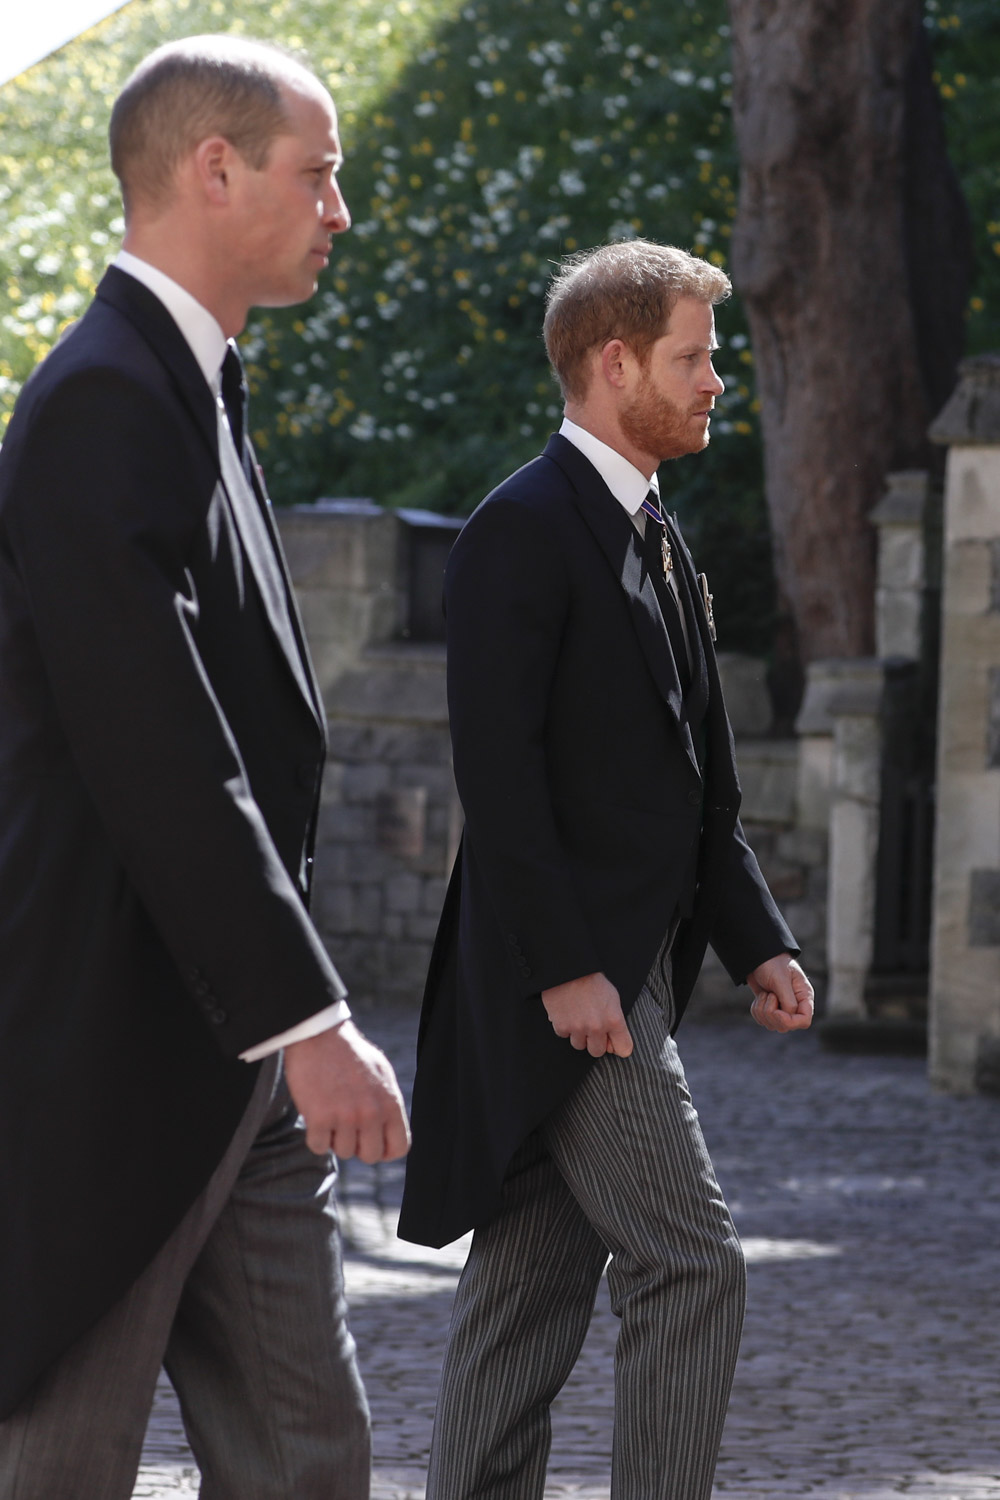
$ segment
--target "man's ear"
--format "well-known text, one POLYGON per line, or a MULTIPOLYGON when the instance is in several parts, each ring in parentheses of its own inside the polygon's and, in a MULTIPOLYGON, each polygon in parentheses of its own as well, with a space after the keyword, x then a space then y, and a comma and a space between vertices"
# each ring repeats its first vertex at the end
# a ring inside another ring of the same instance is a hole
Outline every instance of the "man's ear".
POLYGON ((634 357, 626 344, 620 339, 612 339, 604 345, 600 353, 600 370, 606 383, 616 389, 623 389, 628 385, 631 372, 630 367, 635 364, 634 357))
POLYGON ((220 206, 228 201, 232 183, 232 176, 237 154, 229 141, 219 135, 201 141, 193 153, 192 165, 199 184, 208 201, 220 206))

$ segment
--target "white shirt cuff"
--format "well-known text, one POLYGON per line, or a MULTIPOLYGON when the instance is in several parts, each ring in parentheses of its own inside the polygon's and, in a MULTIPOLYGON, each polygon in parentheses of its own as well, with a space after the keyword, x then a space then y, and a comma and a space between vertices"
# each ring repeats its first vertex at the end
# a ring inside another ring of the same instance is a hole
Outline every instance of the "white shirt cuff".
POLYGON ((341 1024, 351 1017, 351 1011, 345 1000, 340 1000, 282 1033, 254 1046, 239 1054, 241 1060, 249 1063, 257 1061, 293 1043, 310 1038, 341 1024))

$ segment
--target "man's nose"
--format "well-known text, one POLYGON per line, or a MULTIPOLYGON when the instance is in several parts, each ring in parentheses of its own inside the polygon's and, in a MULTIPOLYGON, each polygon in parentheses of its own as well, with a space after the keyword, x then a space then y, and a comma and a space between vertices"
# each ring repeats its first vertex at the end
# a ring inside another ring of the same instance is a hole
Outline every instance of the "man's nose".
POLYGON ((705 385, 706 391, 710 392, 715 396, 719 396, 724 392, 725 388, 724 382, 720 378, 713 365, 709 364, 709 375, 705 385))
POLYGON ((350 228, 352 220, 350 212, 342 192, 338 184, 334 183, 326 204, 326 210, 324 222, 329 231, 334 234, 344 232, 350 228))

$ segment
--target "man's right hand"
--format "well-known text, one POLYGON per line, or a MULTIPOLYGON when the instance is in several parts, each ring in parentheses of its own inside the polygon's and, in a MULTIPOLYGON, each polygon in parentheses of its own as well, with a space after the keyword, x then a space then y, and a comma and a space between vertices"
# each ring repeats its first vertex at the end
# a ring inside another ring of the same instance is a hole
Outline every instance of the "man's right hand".
POLYGON ((587 1050, 594 1058, 609 1053, 622 1057, 628 1056, 633 1050, 633 1044, 622 1010, 618 991, 602 973, 595 973, 542 991, 542 1000, 553 1028, 558 1036, 567 1038, 576 1050, 587 1050))
POLYGON ((285 1076, 292 1097, 305 1122, 308 1147, 319 1156, 332 1149, 339 1158, 357 1157, 369 1164, 401 1158, 408 1151, 410 1142, 408 1119, 394 1071, 386 1056, 360 1033, 350 1019, 313 1037, 291 1044, 284 1049, 285 1076))

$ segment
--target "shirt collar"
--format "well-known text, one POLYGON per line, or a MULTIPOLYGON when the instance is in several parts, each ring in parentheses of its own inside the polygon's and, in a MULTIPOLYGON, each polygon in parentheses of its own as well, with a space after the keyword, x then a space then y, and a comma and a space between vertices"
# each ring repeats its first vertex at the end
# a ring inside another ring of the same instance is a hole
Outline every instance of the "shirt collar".
POLYGON ((659 494, 656 473, 649 480, 628 460, 619 452, 568 418, 564 417, 559 432, 569 441, 593 464, 611 492, 631 518, 635 518, 651 489, 659 494))
POLYGON ((218 395, 220 387, 220 372, 227 345, 226 337, 214 316, 183 287, 156 267, 124 250, 120 250, 112 263, 118 268, 143 284, 161 301, 173 318, 189 346, 210 388, 218 395))

